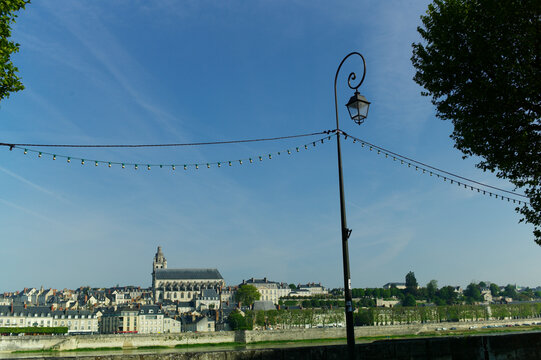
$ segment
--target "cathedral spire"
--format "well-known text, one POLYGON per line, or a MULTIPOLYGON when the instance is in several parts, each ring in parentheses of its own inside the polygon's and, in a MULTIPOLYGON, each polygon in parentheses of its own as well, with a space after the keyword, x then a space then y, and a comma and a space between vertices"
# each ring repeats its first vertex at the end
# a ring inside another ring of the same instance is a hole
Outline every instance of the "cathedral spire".
POLYGON ((167 267, 167 261, 163 254, 161 246, 158 246, 157 252, 154 259, 153 264, 153 269, 166 269, 167 267))

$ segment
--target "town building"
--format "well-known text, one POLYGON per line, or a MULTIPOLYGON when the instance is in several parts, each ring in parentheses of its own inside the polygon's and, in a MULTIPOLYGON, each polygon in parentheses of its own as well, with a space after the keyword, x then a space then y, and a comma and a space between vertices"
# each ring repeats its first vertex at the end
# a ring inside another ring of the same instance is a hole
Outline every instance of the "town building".
POLYGON ((0 306, 0 327, 68 327, 68 333, 87 334, 98 333, 98 320, 96 315, 89 311, 83 310, 55 310, 47 306, 33 306, 19 305, 15 306, 12 304, 9 306, 0 306))
POLYGON ((272 301, 273 304, 278 304, 280 298, 289 295, 291 291, 287 283, 281 283, 269 281, 266 277, 262 279, 258 279, 252 278, 244 281, 238 286, 245 285, 251 285, 255 287, 261 295, 260 300, 265 301, 272 301))
POLYGON ((151 305, 145 305, 145 306, 112 308, 104 309, 101 319, 99 332, 104 334, 119 333, 130 333, 149 334, 172 333, 179 333, 181 330, 181 321, 167 316, 159 306, 151 305))
POLYGON ((305 284, 299 284, 293 289, 289 292, 288 297, 309 297, 320 296, 329 294, 329 290, 323 286, 319 283, 309 283, 305 284))
POLYGON ((390 289, 394 287, 394 288, 399 289, 406 289, 406 285, 405 283, 397 282, 391 282, 389 283, 385 283, 387 284, 383 285, 383 289, 390 289))
POLYGON ((214 320, 209 318, 205 316, 197 316, 193 315, 191 316, 187 316, 183 317, 183 332, 214 332, 216 325, 214 320))
POLYGON ((167 266, 167 261, 163 254, 161 247, 159 246, 153 262, 152 283, 152 291, 154 295, 154 302, 159 303, 166 301, 185 302, 195 300, 203 296, 203 291, 211 289, 216 291, 218 295, 225 285, 225 281, 217 269, 209 268, 197 268, 169 269, 167 266))

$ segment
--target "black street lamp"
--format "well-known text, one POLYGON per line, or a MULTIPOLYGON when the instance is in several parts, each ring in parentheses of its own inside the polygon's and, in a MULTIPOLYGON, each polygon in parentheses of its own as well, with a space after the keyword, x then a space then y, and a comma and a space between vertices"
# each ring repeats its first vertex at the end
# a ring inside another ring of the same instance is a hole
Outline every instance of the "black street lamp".
POLYGON ((352 71, 348 77, 348 86, 356 91, 346 105, 353 121, 360 125, 367 116, 368 110, 370 103, 357 90, 363 82, 366 74, 366 64, 363 55, 357 52, 352 52, 345 57, 340 64, 335 75, 334 88, 337 137, 338 169, 339 173, 339 189, 340 197, 341 219, 342 242, 343 262, 344 279, 345 311, 348 349, 349 357, 351 360, 355 359, 355 342, 353 318, 353 308, 351 288, 351 282, 349 262, 348 243, 348 239, 352 230, 347 228, 342 166, 340 139, 340 132, 336 88, 338 75, 343 63, 352 55, 356 55, 360 56, 363 62, 363 75, 358 85, 352 86, 351 81, 356 79, 356 74, 352 71))

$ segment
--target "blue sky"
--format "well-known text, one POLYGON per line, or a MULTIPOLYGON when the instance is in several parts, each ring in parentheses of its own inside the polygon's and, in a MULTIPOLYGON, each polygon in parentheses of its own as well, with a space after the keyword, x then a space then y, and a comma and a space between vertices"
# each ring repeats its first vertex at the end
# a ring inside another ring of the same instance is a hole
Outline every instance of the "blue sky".
MULTIPOLYGON (((0 103, 1 142, 111 144, 199 142, 269 137, 313 132, 335 128, 333 82, 340 60, 351 51, 360 51, 367 60, 367 77, 360 90, 372 103, 367 121, 360 128, 349 119, 344 105, 352 94, 345 81, 350 71, 362 72, 358 59, 349 60, 342 69, 337 90, 342 130, 411 158, 493 185, 512 190, 512 185, 474 167, 475 159, 463 160, 449 138, 453 124, 436 119, 434 108, 412 79, 411 43, 419 40, 416 30, 428 1, 229 1, 63 1, 34 2, 21 12, 12 34, 22 47, 14 59, 26 88, 0 103)), ((73 162, 0 149, 0 226, 1 232, 0 292, 35 286, 56 287, 131 285, 150 286, 152 257, 160 244, 170 267, 217 267, 230 285, 254 276, 292 283, 318 281, 329 287, 343 286, 335 139, 315 148, 250 164, 173 171, 169 169, 122 168, 73 162)), ((486 280, 500 284, 539 285, 539 247, 533 242, 531 226, 520 224, 512 204, 467 191, 429 177, 346 141, 342 144, 348 225, 353 230, 349 246, 353 287, 376 287, 390 281, 402 281, 408 271, 414 271, 421 285, 437 278, 440 286, 486 280)), ((188 148, 144 149, 41 149, 68 156, 132 163, 204 163, 252 157, 286 150, 313 140, 295 139, 288 141, 188 148)))

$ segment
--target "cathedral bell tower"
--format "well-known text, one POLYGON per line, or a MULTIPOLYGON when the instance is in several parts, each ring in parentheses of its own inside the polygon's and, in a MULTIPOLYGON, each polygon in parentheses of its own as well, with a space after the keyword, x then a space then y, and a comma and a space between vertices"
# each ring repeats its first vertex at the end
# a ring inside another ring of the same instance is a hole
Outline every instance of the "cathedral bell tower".
POLYGON ((152 282, 152 289, 153 294, 156 294, 155 284, 156 276, 156 269, 166 269, 167 267, 167 261, 163 255, 161 246, 158 246, 157 253, 156 253, 153 261, 152 282))
POLYGON ((154 259, 153 264, 153 271, 154 273, 155 269, 166 269, 167 267, 167 261, 163 255, 161 246, 158 246, 157 252, 154 259))

